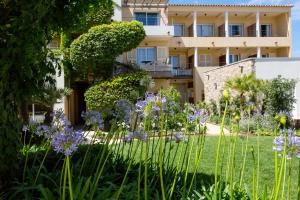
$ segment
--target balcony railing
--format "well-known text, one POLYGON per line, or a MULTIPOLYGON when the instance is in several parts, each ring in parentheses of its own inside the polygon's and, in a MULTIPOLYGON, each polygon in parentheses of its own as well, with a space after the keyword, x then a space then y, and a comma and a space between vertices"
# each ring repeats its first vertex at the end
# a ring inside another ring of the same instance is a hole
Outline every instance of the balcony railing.
POLYGON ((159 63, 153 62, 148 62, 150 63, 140 65, 139 67, 144 70, 148 72, 154 77, 181 77, 179 76, 185 77, 189 77, 193 75, 193 73, 192 69, 188 69, 178 68, 174 69, 170 64, 159 63))

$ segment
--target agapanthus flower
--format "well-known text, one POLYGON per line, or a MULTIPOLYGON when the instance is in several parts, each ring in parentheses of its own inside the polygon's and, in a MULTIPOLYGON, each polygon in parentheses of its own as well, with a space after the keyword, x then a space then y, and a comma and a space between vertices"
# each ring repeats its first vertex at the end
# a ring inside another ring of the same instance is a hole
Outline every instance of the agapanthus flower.
POLYGON ((39 126, 38 126, 35 132, 36 135, 41 136, 43 135, 44 137, 49 138, 51 136, 51 132, 53 132, 53 130, 51 130, 49 126, 45 125, 41 125, 39 126))
POLYGON ((125 139, 126 142, 130 142, 134 140, 134 139, 143 140, 141 141, 146 141, 147 137, 145 133, 140 131, 133 131, 135 132, 130 132, 129 134, 125 139))
POLYGON ((124 121, 122 122, 128 123, 130 122, 131 106, 128 102, 121 100, 116 103, 116 108, 114 112, 113 113, 114 117, 115 117, 119 120, 124 121))
POLYGON ((135 105, 136 107, 136 111, 140 113, 141 113, 140 117, 146 117, 151 116, 154 118, 156 118, 160 110, 164 109, 165 104, 166 102, 166 98, 162 96, 158 95, 157 96, 151 93, 146 93, 145 95, 145 99, 143 100, 138 101, 135 105))
POLYGON ((174 135, 176 143, 178 143, 182 141, 184 137, 184 135, 179 133, 177 133, 174 135))
POLYGON ((53 116, 52 125, 57 127, 58 128, 62 129, 71 125, 71 123, 67 118, 64 113, 62 109, 58 109, 60 110, 56 110, 51 114, 52 118, 53 116))
POLYGON ((273 149, 275 152, 276 150, 281 157, 282 152, 283 153, 285 145, 286 143, 286 153, 287 159, 289 159, 294 155, 298 158, 300 158, 300 137, 295 136, 295 131, 291 129, 289 129, 285 131, 284 130, 280 130, 281 135, 277 137, 274 138, 274 140, 273 144, 274 144, 273 149))
POLYGON ((104 127, 104 123, 100 113, 96 111, 90 111, 84 112, 84 111, 81 113, 81 117, 85 120, 85 124, 88 126, 98 126, 100 129, 104 127))
POLYGON ((76 131, 72 129, 74 128, 68 128, 68 127, 63 130, 64 131, 59 131, 55 133, 52 137, 52 138, 51 142, 54 149, 57 153, 62 153, 67 156, 72 154, 73 152, 77 150, 78 146, 84 139, 84 135, 82 130, 78 130, 76 131))
POLYGON ((191 108, 189 112, 188 113, 188 118, 189 122, 199 121, 202 125, 203 124, 207 121, 208 115, 207 111, 204 109, 199 109, 191 108))

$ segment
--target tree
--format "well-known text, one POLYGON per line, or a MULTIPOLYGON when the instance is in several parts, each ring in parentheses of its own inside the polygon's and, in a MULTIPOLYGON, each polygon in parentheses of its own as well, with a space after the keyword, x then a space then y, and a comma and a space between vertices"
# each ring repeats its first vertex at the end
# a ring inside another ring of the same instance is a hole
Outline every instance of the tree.
POLYGON ((84 16, 87 13, 91 6, 99 4, 100 0, 29 0, 25 1, 17 0, 5 0, 0 2, 0 112, 0 164, 0 191, 4 184, 4 181, 12 181, 11 177, 16 176, 16 170, 18 167, 18 159, 20 144, 19 138, 22 121, 20 117, 20 108, 23 102, 39 93, 45 84, 53 84, 54 81, 52 77, 55 73, 55 67, 48 53, 47 45, 51 40, 54 33, 62 30, 69 31, 81 20, 80 16, 84 16))
POLYGON ((266 86, 264 90, 265 96, 264 102, 266 111, 269 115, 274 116, 280 112, 284 112, 291 113, 294 107, 294 104, 296 101, 294 93, 295 91, 295 87, 296 81, 283 78, 279 75, 278 77, 270 81, 266 86))
POLYGON ((117 56, 124 52, 129 51, 139 45, 141 41, 145 38, 145 32, 143 26, 140 22, 134 21, 129 22, 115 22, 111 24, 105 24, 93 27, 86 33, 83 34, 73 41, 70 48, 70 60, 73 66, 79 71, 85 73, 92 71, 95 75, 100 74, 105 77, 110 77, 113 70, 112 66, 117 56))
POLYGON ((252 101, 254 103, 258 103, 259 98, 262 94, 262 90, 265 84, 265 82, 261 80, 256 79, 253 73, 242 77, 237 77, 230 80, 226 81, 225 86, 225 88, 234 92, 238 95, 239 104, 240 106, 240 110, 242 111, 244 104, 245 106, 246 100, 252 101))

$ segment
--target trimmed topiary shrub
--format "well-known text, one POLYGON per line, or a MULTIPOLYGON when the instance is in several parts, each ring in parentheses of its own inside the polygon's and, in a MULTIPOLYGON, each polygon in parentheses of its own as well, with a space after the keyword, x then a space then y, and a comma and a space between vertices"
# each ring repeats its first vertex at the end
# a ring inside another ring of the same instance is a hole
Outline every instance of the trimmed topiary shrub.
POLYGON ((97 111, 102 112, 111 111, 114 107, 116 102, 123 100, 127 101, 132 102, 136 101, 139 97, 143 96, 147 88, 149 83, 149 79, 145 71, 138 71, 133 73, 120 75, 110 80, 102 82, 91 87, 86 91, 85 96, 85 100, 87 104, 88 109, 97 111))
POLYGON ((105 24, 97 26, 90 28, 88 32, 82 35, 73 41, 70 47, 70 60, 73 66, 81 71, 86 72, 91 70, 95 73, 103 68, 107 68, 105 71, 112 71, 112 64, 117 56, 125 52, 129 51, 139 45, 141 41, 145 38, 145 32, 143 26, 140 22, 134 21, 129 22, 115 22, 111 24, 105 24), (110 65, 110 69, 106 67, 110 65))

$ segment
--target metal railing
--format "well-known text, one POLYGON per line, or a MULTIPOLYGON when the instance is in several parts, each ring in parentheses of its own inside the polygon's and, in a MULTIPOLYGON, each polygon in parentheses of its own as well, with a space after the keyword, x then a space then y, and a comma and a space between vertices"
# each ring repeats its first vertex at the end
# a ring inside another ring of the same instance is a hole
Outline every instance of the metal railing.
POLYGON ((193 74, 193 73, 192 69, 177 68, 173 68, 171 64, 162 63, 156 62, 150 62, 146 64, 141 64, 139 65, 140 69, 142 69, 149 72, 153 72, 157 75, 159 75, 160 72, 161 74, 162 75, 168 75, 168 74, 172 76, 192 76, 193 74))
POLYGON ((168 25, 165 21, 164 18, 160 17, 140 17, 136 16, 138 17, 123 17, 122 20, 125 21, 130 21, 135 20, 140 22, 145 26, 153 26, 168 25))

